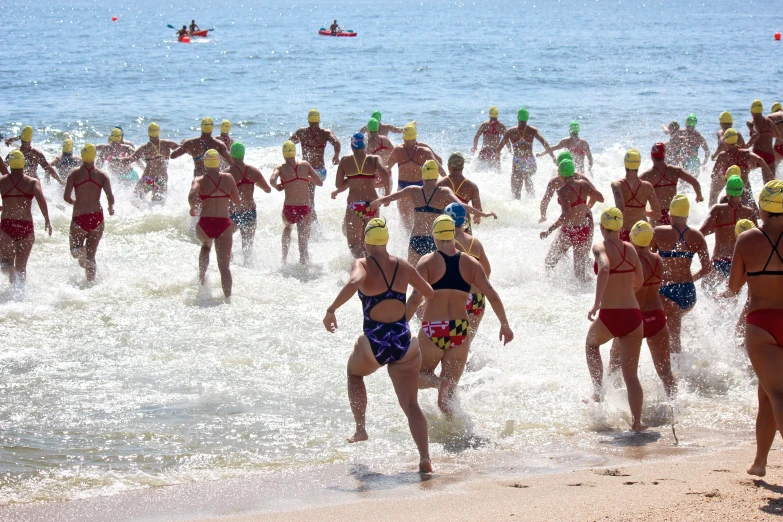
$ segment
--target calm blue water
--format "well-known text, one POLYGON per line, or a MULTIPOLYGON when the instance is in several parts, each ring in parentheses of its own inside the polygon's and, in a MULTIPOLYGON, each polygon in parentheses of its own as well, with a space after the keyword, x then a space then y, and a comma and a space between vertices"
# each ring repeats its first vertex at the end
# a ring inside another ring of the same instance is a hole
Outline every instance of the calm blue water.
MULTIPOLYGON (((596 156, 595 178, 600 188, 622 175, 621 157, 627 145, 646 150, 662 137, 658 125, 695 111, 712 147, 718 113, 726 109, 744 121, 754 97, 769 105, 781 99, 779 62, 783 45, 771 37, 783 27, 780 2, 445 2, 357 1, 256 5, 233 2, 188 2, 171 5, 139 0, 129 8, 104 2, 42 2, 2 5, 0 41, 0 133, 10 134, 29 124, 36 129, 36 142, 53 155, 66 131, 78 142, 104 141, 115 124, 124 126, 128 140, 144 143, 148 121, 159 121, 164 138, 193 137, 202 116, 234 121, 233 136, 248 144, 248 161, 265 169, 280 162, 279 146, 315 106, 344 142, 378 108, 390 124, 418 120, 420 137, 443 155, 467 149, 490 104, 498 105, 508 125, 522 105, 550 143, 567 135, 567 122, 578 118, 596 156), (194 17, 203 28, 216 27, 208 40, 178 44, 166 24, 182 26, 194 17), (360 35, 354 39, 321 38, 315 32, 334 18, 360 35)), ((339 311, 340 332, 324 334, 320 316, 345 279, 350 257, 339 230, 345 203, 320 189, 316 198, 325 239, 310 246, 314 264, 305 272, 280 266, 281 195, 258 195, 259 217, 255 262, 246 266, 235 242, 233 304, 221 305, 218 276, 212 265, 207 295, 199 294, 195 278, 198 249, 185 202, 193 165, 183 158, 171 163, 170 200, 162 207, 133 204, 129 190, 117 189, 117 215, 109 219, 98 255, 99 283, 89 287, 67 251, 69 215, 55 186, 45 187, 55 232, 51 239, 39 234, 29 265, 30 280, 22 297, 0 285, 0 503, 81 498, 143 487, 352 462, 393 473, 416 465, 415 453, 385 372, 368 379, 370 444, 347 448, 352 420, 344 386, 345 362, 362 322, 357 299, 339 311)), ((568 259, 548 278, 542 265, 549 241, 539 241, 538 202, 510 200, 507 162, 502 175, 466 171, 480 184, 485 208, 497 211, 501 219, 476 227, 494 267, 492 279, 504 299, 517 339, 505 348, 496 343, 497 319, 489 312, 474 343, 475 365, 463 378, 459 397, 466 416, 460 425, 439 415, 433 391, 419 396, 429 420, 433 458, 440 473, 483 467, 490 451, 529 457, 530 466, 552 467, 549 455, 613 453, 601 430, 625 430, 628 414, 622 387, 612 388, 602 409, 586 409, 581 401, 590 386, 582 352, 593 285, 572 285, 568 259)), ((717 302, 702 294, 684 329, 686 352, 679 369, 683 388, 679 434, 686 442, 721 429, 728 438, 753 428, 755 389, 747 361, 731 337, 740 302, 717 302)), ((664 433, 669 411, 645 349, 640 369, 645 389, 645 421, 664 433)), ((391 251, 404 256, 406 246, 393 209, 391 251)), ((539 194, 554 168, 544 161, 535 180, 539 194)), ((697 226, 707 211, 694 205, 692 223, 697 226)))

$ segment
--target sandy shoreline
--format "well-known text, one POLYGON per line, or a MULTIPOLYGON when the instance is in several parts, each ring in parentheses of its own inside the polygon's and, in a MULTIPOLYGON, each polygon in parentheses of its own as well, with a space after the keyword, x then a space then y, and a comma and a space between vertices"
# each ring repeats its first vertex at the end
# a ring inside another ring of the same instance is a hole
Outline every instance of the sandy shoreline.
POLYGON ((415 472, 380 473, 359 464, 310 470, 306 475, 285 473, 197 483, 133 491, 112 496, 73 501, 13 505, 0 508, 0 517, 4 522, 70 520, 162 520, 241 522, 260 521, 417 520, 423 517, 432 521, 517 520, 638 520, 658 521, 679 520, 772 520, 783 515, 783 487, 776 485, 783 477, 780 448, 772 449, 767 477, 761 480, 744 473, 756 450, 753 441, 744 438, 738 441, 641 453, 634 459, 593 461, 575 458, 572 468, 528 468, 511 463, 492 472, 454 473, 442 472, 424 480, 415 472))

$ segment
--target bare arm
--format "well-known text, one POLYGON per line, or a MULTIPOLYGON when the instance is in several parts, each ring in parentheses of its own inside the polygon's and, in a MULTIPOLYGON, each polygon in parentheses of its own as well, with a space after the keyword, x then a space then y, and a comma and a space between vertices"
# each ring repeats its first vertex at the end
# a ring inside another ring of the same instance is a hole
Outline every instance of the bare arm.
POLYGON ((108 211, 110 215, 114 215, 114 204, 115 200, 113 194, 111 185, 110 176, 106 176, 103 185, 103 189, 107 199, 108 205, 108 211))
POLYGON ((593 164, 593 159, 591 151, 589 144, 585 141, 584 140, 585 150, 585 155, 588 159, 589 171, 592 172, 593 164))
POLYGON ((510 329, 504 306, 500 297, 489 281, 482 267, 476 262, 478 266, 476 266, 474 277, 472 282, 480 292, 484 293, 493 310, 497 316, 500 322, 500 328, 499 339, 505 345, 512 341, 514 337, 513 331, 510 329))
POLYGON ((508 143, 510 146, 510 135, 513 129, 511 129, 506 132, 496 150, 497 154, 501 154, 505 145, 508 143))
POLYGON ((552 153, 565 147, 565 145, 566 139, 562 139, 558 144, 551 148, 547 148, 546 150, 536 154, 536 157, 540 157, 548 153, 552 153))
POLYGON ((392 202, 396 201, 404 197, 408 197, 421 188, 417 186, 410 186, 397 191, 388 195, 375 200, 371 204, 371 208, 374 210, 378 208, 383 205, 388 206, 392 202))
POLYGON ((570 211, 570 203, 568 199, 564 197, 564 195, 560 193, 565 187, 561 187, 558 191, 560 207, 561 207, 561 213, 557 220, 546 230, 540 233, 540 238, 545 239, 562 225, 570 211))
POLYGON ((364 265, 358 260, 354 260, 348 281, 335 298, 327 310, 323 320, 323 324, 330 333, 334 333, 338 327, 335 315, 336 310, 348 301, 356 292, 366 277, 366 271, 364 265))
POLYGON ((188 195, 188 200, 190 207, 190 214, 193 216, 197 215, 196 212, 198 197, 200 189, 200 185, 196 178, 194 179, 191 185, 190 191, 188 195))
POLYGON ((44 170, 49 175, 61 184, 66 183, 60 177, 57 172, 48 162, 43 154, 39 152, 38 157, 39 164, 44 170))
POLYGON ((257 175, 255 183, 258 187, 266 193, 271 193, 271 188, 265 179, 260 170, 255 169, 257 175))
POLYGON ((732 259, 730 274, 728 282, 728 291, 732 294, 738 294, 745 284, 747 280, 746 269, 742 255, 739 253, 740 245, 744 242, 741 235, 737 240, 733 254, 732 259))
POLYGON ((588 320, 593 321, 595 315, 598 311, 608 284, 610 268, 609 259, 603 246, 595 245, 593 248, 593 252, 598 269, 595 297, 594 304, 588 315, 588 320))
POLYGON ((700 270, 695 274, 693 274, 693 280, 695 281, 700 279, 708 274, 712 269, 712 265, 710 261, 709 253, 708 248, 706 242, 703 237, 700 237, 700 242, 698 252, 697 252, 701 266, 700 270))
POLYGON ((714 233, 714 227, 716 220, 715 215, 717 211, 716 206, 712 206, 710 209, 708 214, 704 221, 699 230, 704 236, 714 233))
POLYGON ((611 189, 614 197, 615 205, 621 212, 625 212, 625 202, 619 182, 611 182, 611 189))
POLYGON ((48 213, 48 207, 42 189, 40 181, 35 180, 34 189, 33 191, 35 199, 44 218, 45 222, 45 229, 51 237, 52 234, 52 229, 48 213))
POLYGON ((175 159, 185 154, 190 152, 190 140, 184 142, 181 146, 172 151, 170 155, 170 159, 175 159))
POLYGON ((755 166, 761 169, 762 173, 763 180, 765 184, 774 179, 775 179, 775 174, 769 167, 766 162, 754 153, 750 153, 749 157, 751 161, 755 162, 755 166))
POLYGON ((546 221, 546 216, 549 204, 555 192, 555 183, 556 178, 552 178, 548 183, 540 205, 540 212, 541 216, 538 223, 542 223, 546 221))
POLYGON ((644 280, 644 276, 642 266, 637 254, 637 259, 634 268, 634 283, 633 281, 634 292, 636 292, 643 286, 644 280))
POLYGON ((660 203, 654 188, 652 188, 650 197, 648 198, 648 202, 650 206, 651 210, 647 214, 647 216, 655 220, 659 220, 662 219, 662 213, 660 203))
POLYGON ((76 202, 75 201, 72 196, 74 186, 73 177, 73 172, 67 176, 65 186, 63 200, 72 205, 76 202))
POLYGON ((282 184, 280 184, 279 180, 280 176, 280 172, 279 168, 275 168, 272 175, 270 179, 270 184, 277 190, 282 192, 283 188, 282 184))
POLYGON ((434 297, 434 291, 431 286, 421 275, 416 269, 403 260, 399 262, 405 264, 410 272, 409 281, 409 285, 413 287, 418 294, 425 298, 430 298, 434 297))
POLYGON ((710 153, 709 146, 706 140, 703 135, 700 134, 700 144, 703 150, 704 150, 705 156, 704 161, 702 165, 706 166, 710 157, 710 153))
POLYGON ((382 186, 387 194, 390 194, 392 190, 392 183, 391 178, 390 171, 385 168, 380 157, 376 156, 376 168, 380 173, 381 180, 382 186))
POLYGON ((546 150, 550 155, 555 163, 556 163, 556 158, 553 153, 551 148, 547 141, 544 139, 540 132, 536 128, 534 137, 539 140, 540 143, 544 146, 546 150))
POLYGON ((323 186, 323 182, 321 179, 309 163, 307 164, 308 170, 308 176, 310 183, 311 183, 317 186, 323 186))
POLYGON ((696 193, 696 203, 704 201, 701 190, 700 184, 697 179, 689 174, 682 168, 677 168, 678 174, 680 178, 687 183, 691 185, 696 193))
POLYGON ((472 151, 473 152, 475 153, 478 147, 478 143, 480 138, 483 133, 486 126, 486 123, 482 123, 479 127, 474 137, 474 141, 472 151))
POLYGON ((335 165, 339 164, 339 160, 341 145, 337 137, 333 132, 329 131, 329 135, 327 141, 332 144, 334 150, 334 154, 332 162, 335 165))

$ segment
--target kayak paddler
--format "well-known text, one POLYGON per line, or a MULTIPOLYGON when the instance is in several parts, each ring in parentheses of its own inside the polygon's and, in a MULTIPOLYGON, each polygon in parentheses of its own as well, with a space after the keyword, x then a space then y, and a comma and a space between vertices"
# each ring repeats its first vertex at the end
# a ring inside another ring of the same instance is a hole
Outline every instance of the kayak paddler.
POLYGON ((341 33, 341 29, 338 24, 336 20, 334 20, 332 25, 330 27, 331 35, 336 36, 340 31, 341 33))
POLYGON ((177 31, 177 35, 178 39, 184 36, 190 36, 190 32, 188 30, 186 25, 183 25, 182 29, 177 31))
POLYGON ((191 34, 197 31, 201 31, 200 30, 199 26, 195 23, 195 20, 192 20, 189 29, 191 34))

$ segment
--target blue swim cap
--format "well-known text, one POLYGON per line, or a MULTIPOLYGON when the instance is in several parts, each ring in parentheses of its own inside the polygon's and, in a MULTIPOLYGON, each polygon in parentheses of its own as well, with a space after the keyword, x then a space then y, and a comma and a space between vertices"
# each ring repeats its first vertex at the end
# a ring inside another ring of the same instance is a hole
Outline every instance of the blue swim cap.
POLYGON ((352 136, 351 141, 351 148, 353 149, 360 150, 365 148, 365 137, 363 133, 357 133, 352 136))
POLYGON ((450 217, 454 220, 456 226, 459 227, 464 225, 466 220, 466 213, 465 209, 461 204, 457 203, 450 203, 444 210, 444 214, 450 217))

